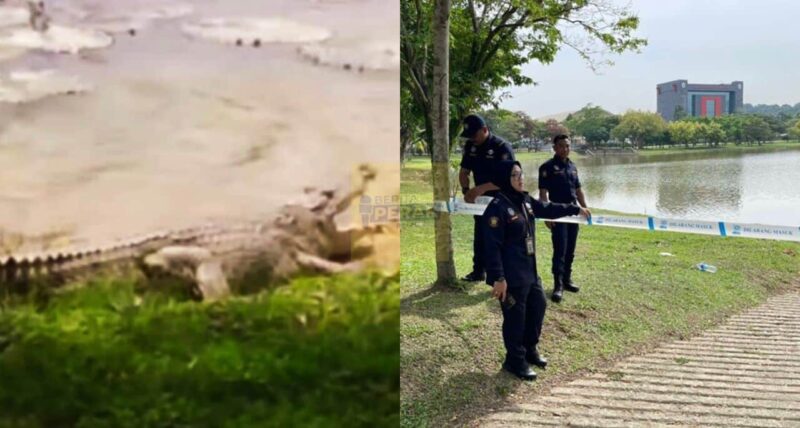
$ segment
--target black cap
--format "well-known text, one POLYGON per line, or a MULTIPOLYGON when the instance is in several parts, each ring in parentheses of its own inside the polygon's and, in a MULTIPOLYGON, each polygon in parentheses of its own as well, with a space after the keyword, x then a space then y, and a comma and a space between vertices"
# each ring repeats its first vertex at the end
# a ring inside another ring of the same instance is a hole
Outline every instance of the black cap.
POLYGON ((460 136, 467 138, 472 138, 478 131, 487 126, 485 120, 481 117, 477 115, 469 115, 463 120, 464 129, 460 136))

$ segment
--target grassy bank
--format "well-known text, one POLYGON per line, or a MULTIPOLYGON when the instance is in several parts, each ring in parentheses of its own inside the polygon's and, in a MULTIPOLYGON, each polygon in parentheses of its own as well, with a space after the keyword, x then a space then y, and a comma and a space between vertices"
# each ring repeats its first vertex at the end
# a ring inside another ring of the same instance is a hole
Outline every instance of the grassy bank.
POLYGON ((641 157, 656 159, 661 156, 686 153, 765 153, 789 150, 800 150, 800 141, 774 141, 759 145, 737 145, 730 143, 717 147, 698 146, 694 147, 686 147, 682 146, 661 148, 649 148, 638 151, 638 156, 641 157))
POLYGON ((283 287, 249 297, 208 304, 192 302, 158 290, 142 291, 140 282, 133 278, 106 278, 92 282, 85 287, 41 301, 7 303, 0 311, 0 427, 110 427, 397 426, 399 397, 398 278, 363 274, 298 279, 283 287))
MULTIPOLYGON (((660 341, 692 335, 718 322, 730 314, 763 301, 769 295, 796 286, 800 268, 800 245, 794 243, 583 226, 580 233, 574 275, 582 290, 577 294, 568 294, 560 305, 549 304, 540 348, 550 361, 547 371, 539 370, 539 381, 524 384, 499 370, 504 354, 500 332, 501 320, 499 305, 491 299, 487 284, 465 284, 463 292, 430 287, 435 277, 432 217, 406 216, 402 218, 401 269, 401 426, 411 427, 465 426, 490 411, 513 402, 530 399, 544 389, 588 371, 602 371, 612 360, 641 351, 660 341), (717 274, 702 273, 691 267, 702 260, 718 267, 717 274), (675 256, 660 256, 663 251, 675 256)), ((431 201, 430 176, 426 162, 420 159, 402 171, 401 193, 404 201, 431 201)), ((453 228, 456 268, 461 276, 471 268, 472 217, 453 216, 453 228)), ((549 230, 537 227, 538 266, 549 296, 552 287, 549 230)))

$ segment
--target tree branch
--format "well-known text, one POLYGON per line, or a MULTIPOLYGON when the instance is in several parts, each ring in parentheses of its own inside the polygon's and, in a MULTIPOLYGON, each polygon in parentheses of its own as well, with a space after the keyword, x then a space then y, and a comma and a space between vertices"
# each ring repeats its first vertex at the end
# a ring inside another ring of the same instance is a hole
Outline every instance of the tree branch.
POLYGON ((468 2, 470 14, 472 25, 473 30, 476 34, 479 32, 479 28, 475 10, 474 0, 469 0, 468 2))

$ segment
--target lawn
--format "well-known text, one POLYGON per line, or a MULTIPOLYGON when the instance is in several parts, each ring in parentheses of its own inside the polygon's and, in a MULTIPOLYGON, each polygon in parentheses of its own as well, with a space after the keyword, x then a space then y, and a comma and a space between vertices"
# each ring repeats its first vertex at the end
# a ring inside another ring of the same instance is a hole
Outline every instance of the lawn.
MULTIPOLYGON (((770 295, 798 287, 800 272, 800 244, 796 243, 582 226, 576 256, 574 279, 582 288, 579 294, 568 294, 560 305, 549 303, 540 349, 551 362, 546 370, 538 370, 539 378, 535 383, 523 383, 499 370, 504 354, 500 332, 501 318, 499 305, 492 300, 486 284, 463 284, 455 289, 432 287, 435 276, 432 215, 419 210, 405 211, 402 220, 401 263, 401 359, 401 427, 464 426, 474 424, 478 417, 510 403, 525 400, 561 382, 591 371, 603 371, 609 363, 628 355, 639 353, 662 341, 690 336, 723 320, 726 316, 764 301, 770 295), (692 267, 701 260, 719 267, 716 274, 697 271, 692 267)), ((410 161, 402 171, 401 192, 403 204, 431 202, 429 163, 422 158, 410 161)), ((467 216, 452 216, 456 270, 460 276, 470 271, 473 219, 467 216)), ((552 286, 549 231, 541 226, 537 228, 538 267, 549 297, 552 286)))
POLYGON ((365 273, 330 277, 307 277, 252 295, 214 303, 201 303, 187 299, 185 293, 168 288, 156 289, 134 275, 101 276, 63 293, 39 293, 20 297, 7 295, 0 311, 0 427, 263 427, 398 426, 399 397, 399 277, 365 273))

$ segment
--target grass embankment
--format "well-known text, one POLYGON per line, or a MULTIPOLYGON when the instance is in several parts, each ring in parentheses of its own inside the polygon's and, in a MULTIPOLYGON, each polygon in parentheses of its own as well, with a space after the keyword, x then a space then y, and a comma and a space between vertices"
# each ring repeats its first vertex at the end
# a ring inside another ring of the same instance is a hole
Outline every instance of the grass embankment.
MULTIPOLYGON (((514 401, 525 400, 563 380, 588 371, 602 370, 619 357, 639 352, 659 342, 692 335, 722 320, 725 316, 763 301, 769 295, 795 286, 800 269, 800 246, 796 243, 582 226, 576 256, 574 279, 582 288, 579 294, 567 293, 561 305, 549 303, 540 348, 551 363, 546 370, 538 370, 539 378, 535 383, 523 383, 500 371, 504 351, 500 330, 502 320, 499 305, 490 298, 490 288, 484 284, 467 284, 463 292, 430 287, 435 277, 433 221, 430 217, 403 217, 401 252, 401 426, 410 427, 464 426, 491 410, 514 401), (718 267, 717 274, 702 273, 691 267, 702 260, 718 267), (675 256, 660 256, 665 251, 675 256)), ((424 160, 414 160, 402 171, 401 193, 404 201, 431 201, 430 174, 424 160)), ((461 215, 452 217, 456 269, 461 276, 471 269, 473 218, 461 215)), ((538 267, 549 298, 552 289, 550 232, 542 226, 537 228, 538 267)))
POLYGON ((713 154, 726 153, 766 153, 783 151, 788 150, 800 150, 800 141, 775 141, 771 142, 767 142, 761 145, 754 144, 750 145, 728 143, 717 147, 699 146, 691 147, 685 147, 681 145, 673 147, 667 147, 663 148, 653 147, 640 150, 637 153, 639 157, 656 159, 661 156, 688 153, 696 154, 709 153, 713 154))
POLYGON ((399 398, 398 277, 362 274, 297 279, 281 287, 250 296, 214 303, 200 303, 187 300, 179 293, 151 290, 142 293, 140 281, 134 278, 104 278, 89 283, 84 287, 42 300, 6 303, 0 311, 0 427, 112 427, 397 426, 399 398))

